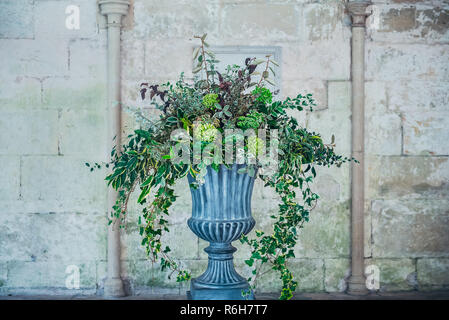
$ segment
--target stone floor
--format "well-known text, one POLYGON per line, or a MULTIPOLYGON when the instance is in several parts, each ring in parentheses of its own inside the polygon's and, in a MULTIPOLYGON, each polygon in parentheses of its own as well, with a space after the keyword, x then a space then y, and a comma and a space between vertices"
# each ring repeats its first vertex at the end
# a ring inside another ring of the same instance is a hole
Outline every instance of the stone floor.
MULTIPOLYGON (((442 291, 426 292, 413 291, 409 292, 383 292, 371 293, 365 296, 354 296, 343 293, 303 293, 295 295, 294 299, 297 300, 449 300, 449 291, 442 291)), ((102 300, 106 299, 105 297, 92 295, 88 296, 78 295, 71 296, 67 295, 62 295, 58 296, 52 295, 9 295, 5 296, 0 296, 0 300, 102 300)), ((121 300, 186 300, 186 295, 173 295, 167 294, 165 295, 153 295, 131 296, 120 298, 117 299, 121 300)), ((279 294, 261 294, 256 296, 256 300, 277 300, 279 294)))

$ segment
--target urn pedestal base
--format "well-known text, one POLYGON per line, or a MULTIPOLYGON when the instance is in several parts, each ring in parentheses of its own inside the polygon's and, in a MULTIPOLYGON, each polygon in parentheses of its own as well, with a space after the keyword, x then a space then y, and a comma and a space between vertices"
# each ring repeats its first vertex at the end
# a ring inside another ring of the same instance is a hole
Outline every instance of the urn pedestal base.
POLYGON ((212 243, 205 249, 209 257, 208 266, 205 272, 197 278, 191 280, 191 285, 190 290, 187 294, 189 299, 196 300, 254 300, 253 291, 249 292, 249 285, 246 279, 238 274, 234 267, 233 260, 233 254, 237 249, 230 244, 224 243, 212 243))

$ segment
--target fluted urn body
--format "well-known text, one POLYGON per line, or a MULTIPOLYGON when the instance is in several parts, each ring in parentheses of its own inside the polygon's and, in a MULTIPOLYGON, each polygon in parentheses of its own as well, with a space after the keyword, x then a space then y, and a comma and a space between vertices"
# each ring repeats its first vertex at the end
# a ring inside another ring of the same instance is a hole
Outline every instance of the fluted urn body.
MULTIPOLYGON (((229 169, 222 164, 218 172, 208 166, 205 182, 196 189, 191 188, 192 202, 192 216, 188 221, 188 226, 200 238, 211 243, 205 250, 208 255, 208 265, 206 270, 200 277, 191 280, 190 297, 195 300, 231 300, 254 299, 252 292, 247 296, 242 295, 242 290, 248 292, 249 286, 247 281, 235 271, 233 260, 233 254, 236 250, 231 243, 251 231, 256 223, 251 214, 251 199, 255 178, 245 173, 241 174, 237 171, 246 165, 233 164, 229 169)), ((190 184, 195 181, 189 174, 188 179, 190 184)))

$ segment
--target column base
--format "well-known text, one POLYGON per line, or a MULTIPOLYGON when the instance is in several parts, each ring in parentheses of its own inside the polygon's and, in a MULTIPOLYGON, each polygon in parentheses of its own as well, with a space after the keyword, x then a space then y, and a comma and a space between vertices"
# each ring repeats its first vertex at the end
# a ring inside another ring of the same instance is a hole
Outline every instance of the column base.
POLYGON ((122 297, 126 295, 124 289, 123 282, 121 278, 107 278, 104 285, 104 296, 107 297, 122 297))
POLYGON ((366 284, 366 280, 364 276, 352 276, 347 280, 348 287, 346 291, 347 294, 354 295, 365 295, 369 294, 370 291, 367 289, 366 284))

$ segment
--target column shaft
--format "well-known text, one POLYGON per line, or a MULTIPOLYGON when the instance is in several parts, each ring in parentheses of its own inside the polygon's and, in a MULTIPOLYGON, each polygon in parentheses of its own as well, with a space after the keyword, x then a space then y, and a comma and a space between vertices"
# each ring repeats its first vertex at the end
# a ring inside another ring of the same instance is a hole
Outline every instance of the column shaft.
POLYGON ((353 294, 364 294, 368 293, 364 271, 364 162, 364 107, 365 95, 364 91, 365 81, 364 75, 365 61, 365 20, 367 15, 365 12, 369 2, 349 2, 348 7, 352 17, 353 23, 352 27, 351 58, 352 100, 352 156, 361 163, 353 163, 351 169, 351 238, 351 275, 348 281, 348 293, 353 294))
MULTIPOLYGON (((122 16, 126 14, 129 6, 129 0, 100 0, 100 5, 101 13, 107 16, 108 38, 108 109, 108 151, 110 152, 115 144, 116 152, 120 154, 121 138, 121 84, 120 80, 121 76, 120 43, 121 23, 122 16)), ((125 295, 120 266, 121 260, 120 227, 120 223, 118 220, 108 226, 107 271, 107 277, 104 288, 104 295, 110 297, 120 297, 125 295)), ((115 204, 117 197, 117 192, 110 188, 108 191, 108 211, 110 212, 115 204)))

